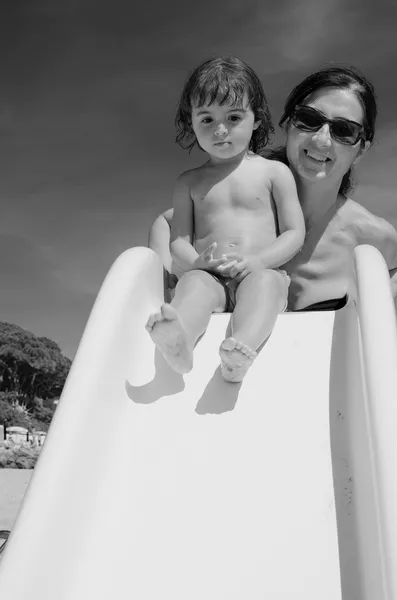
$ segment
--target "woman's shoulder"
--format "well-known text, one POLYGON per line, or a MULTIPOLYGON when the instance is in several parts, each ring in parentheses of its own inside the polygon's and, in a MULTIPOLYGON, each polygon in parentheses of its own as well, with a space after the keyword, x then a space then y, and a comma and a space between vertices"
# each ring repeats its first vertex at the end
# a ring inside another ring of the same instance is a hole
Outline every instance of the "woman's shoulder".
POLYGON ((382 217, 379 216, 372 213, 366 208, 364 206, 353 200, 348 198, 345 203, 343 212, 344 217, 356 225, 358 231, 364 236, 373 235, 382 235, 391 236, 397 240, 397 231, 391 223, 382 217))
POLYGON ((369 244, 378 248, 385 258, 389 268, 393 268, 397 266, 397 232, 394 226, 390 222, 383 218, 370 212, 369 210, 352 199, 348 199, 345 204, 343 213, 344 218, 353 226, 355 231, 357 244, 369 244))

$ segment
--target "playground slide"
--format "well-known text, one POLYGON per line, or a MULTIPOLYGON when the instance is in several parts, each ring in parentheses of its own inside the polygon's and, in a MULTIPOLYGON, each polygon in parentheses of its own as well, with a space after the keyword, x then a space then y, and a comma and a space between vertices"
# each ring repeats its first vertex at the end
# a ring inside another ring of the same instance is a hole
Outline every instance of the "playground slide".
POLYGON ((143 247, 124 252, 112 267, 96 300, 46 441, 0 563, 0 596, 12 600, 76 600, 122 598, 141 600, 388 600, 397 599, 397 456, 395 376, 397 361, 396 324, 385 264, 376 249, 364 245, 356 250, 357 301, 336 312, 281 314, 271 336, 242 384, 229 384, 221 378, 217 351, 228 324, 228 315, 213 315, 208 331, 196 347, 194 370, 184 377, 174 374, 155 350, 144 325, 149 314, 163 302, 162 267, 156 254, 143 247))

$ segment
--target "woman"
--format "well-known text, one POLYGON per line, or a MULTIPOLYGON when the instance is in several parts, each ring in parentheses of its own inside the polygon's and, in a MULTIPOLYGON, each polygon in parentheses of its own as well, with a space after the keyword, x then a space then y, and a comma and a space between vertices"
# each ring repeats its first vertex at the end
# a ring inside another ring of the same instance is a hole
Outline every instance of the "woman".
MULTIPOLYGON (((339 67, 329 67, 310 75, 294 88, 287 100, 279 125, 283 127, 286 134, 286 146, 272 151, 269 157, 283 161, 289 166, 295 178, 306 225, 306 235, 304 247, 291 261, 284 266, 291 279, 289 294, 289 310, 305 310, 342 307, 347 302, 348 294, 354 296, 353 249, 360 244, 369 244, 378 248, 383 255, 391 273, 393 295, 397 296, 397 232, 389 222, 372 214, 348 196, 351 186, 351 170, 370 147, 374 137, 377 108, 374 90, 371 84, 353 68, 339 67)), ((149 236, 149 246, 161 255, 167 270, 176 276, 180 275, 173 265, 168 248, 172 215, 171 208, 161 215, 154 223, 149 236)))

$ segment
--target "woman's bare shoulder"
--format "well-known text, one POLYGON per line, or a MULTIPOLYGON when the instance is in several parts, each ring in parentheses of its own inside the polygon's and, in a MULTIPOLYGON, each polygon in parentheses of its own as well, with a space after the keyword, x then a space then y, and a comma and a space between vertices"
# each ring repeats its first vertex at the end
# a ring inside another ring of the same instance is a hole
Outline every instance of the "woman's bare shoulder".
POLYGON ((369 244, 378 248, 385 258, 389 268, 395 268, 397 265, 397 232, 394 226, 384 218, 374 214, 364 207, 355 201, 348 199, 345 204, 343 214, 344 219, 352 225, 356 234, 357 244, 369 244))
POLYGON ((397 241, 397 231, 391 223, 382 217, 379 216, 372 213, 366 208, 357 202, 351 199, 347 199, 343 208, 343 215, 345 219, 354 223, 363 235, 380 234, 395 236, 397 241))

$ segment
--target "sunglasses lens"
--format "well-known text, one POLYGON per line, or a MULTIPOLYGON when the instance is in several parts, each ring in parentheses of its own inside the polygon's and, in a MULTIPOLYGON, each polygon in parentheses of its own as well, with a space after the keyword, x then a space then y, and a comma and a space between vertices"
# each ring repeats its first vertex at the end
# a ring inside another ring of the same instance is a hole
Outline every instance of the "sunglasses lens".
POLYGON ((362 128, 360 125, 341 118, 327 121, 317 110, 307 107, 299 107, 295 112, 293 119, 293 123, 298 128, 307 131, 317 131, 327 122, 330 124, 330 131, 333 138, 343 144, 352 145, 356 144, 359 139, 362 128))
POLYGON ((324 122, 323 117, 315 111, 309 109, 301 108, 296 111, 294 119, 294 124, 299 128, 305 129, 310 131, 314 131, 321 128, 324 122))
POLYGON ((335 138, 340 141, 346 143, 351 144, 355 144, 358 139, 361 128, 357 125, 348 122, 343 120, 335 120, 332 124, 332 132, 335 138))

